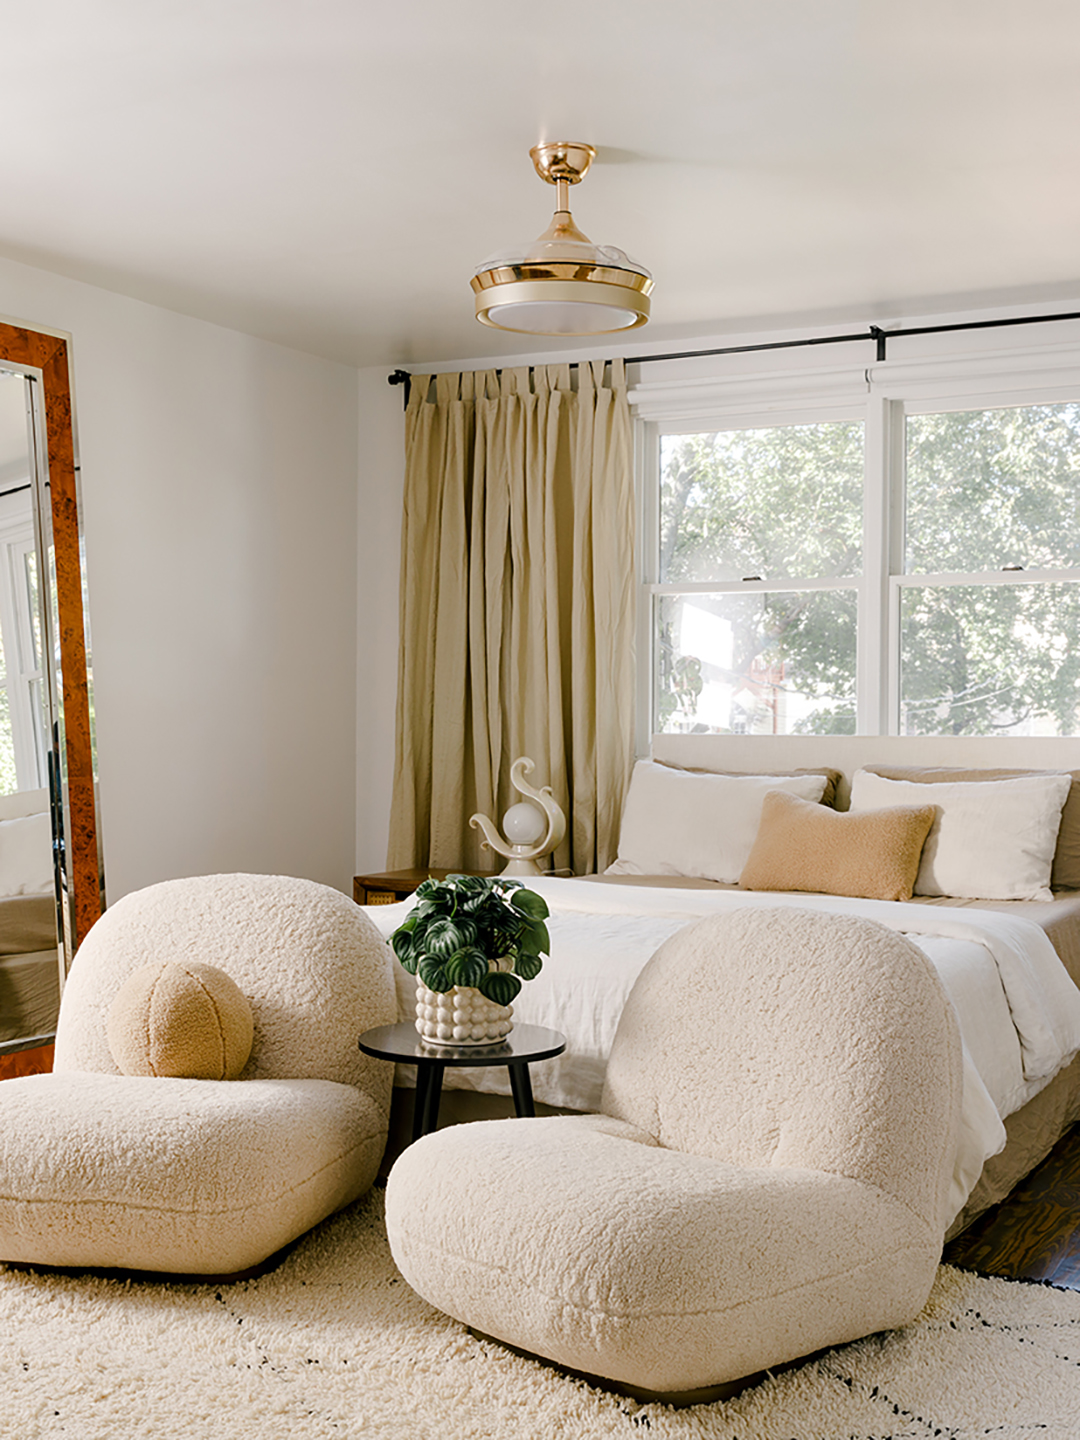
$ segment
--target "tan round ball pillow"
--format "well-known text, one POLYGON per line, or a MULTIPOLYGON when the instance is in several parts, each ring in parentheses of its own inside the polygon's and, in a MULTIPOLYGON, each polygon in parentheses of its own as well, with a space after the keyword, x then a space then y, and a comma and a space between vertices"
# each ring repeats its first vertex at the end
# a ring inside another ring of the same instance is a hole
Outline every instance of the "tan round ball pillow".
POLYGON ((109 1011, 106 1030, 110 1052, 120 1071, 127 1075, 225 1080, 237 1079, 247 1062, 253 1042, 253 1019, 250 1003, 230 977, 214 967, 196 962, 180 963, 162 962, 141 968, 130 975, 118 990, 109 1011))

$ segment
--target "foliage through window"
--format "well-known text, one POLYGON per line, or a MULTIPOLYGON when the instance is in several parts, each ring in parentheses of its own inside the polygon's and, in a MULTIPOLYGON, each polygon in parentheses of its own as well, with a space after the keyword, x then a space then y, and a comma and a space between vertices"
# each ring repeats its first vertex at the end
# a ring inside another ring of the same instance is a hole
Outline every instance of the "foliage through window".
POLYGON ((1080 693, 1080 584, 1061 573, 1080 566, 1080 404, 1056 404, 912 416, 906 420, 906 486, 905 575, 900 604, 900 729, 907 734, 1077 734, 1080 693))
POLYGON ((764 429, 661 437, 659 576, 670 592, 656 595, 657 715, 660 729, 768 733, 808 730, 820 733, 848 733, 855 729, 857 583, 862 567, 863 424, 825 423, 764 429))
POLYGON ((862 421, 828 421, 692 433, 660 433, 657 551, 652 563, 653 724, 658 730, 733 733, 854 733, 861 728, 856 696, 891 675, 892 713, 880 726, 910 733, 1073 735, 1080 730, 1080 402, 906 414, 892 467, 867 480, 862 421), (865 555, 864 517, 873 507, 876 484, 879 513, 895 517, 893 538, 865 555), (874 593, 889 597, 873 610, 874 593), (857 662, 876 674, 859 676, 857 662))

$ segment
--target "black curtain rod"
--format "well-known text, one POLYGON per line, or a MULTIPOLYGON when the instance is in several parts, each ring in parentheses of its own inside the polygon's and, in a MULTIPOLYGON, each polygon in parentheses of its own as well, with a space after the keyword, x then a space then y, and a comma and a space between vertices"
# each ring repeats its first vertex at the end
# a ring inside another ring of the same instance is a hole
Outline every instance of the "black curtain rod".
MULTIPOLYGON (((833 344, 873 341, 876 345, 875 364, 887 359, 887 341, 894 338, 1073 320, 1080 319, 1080 311, 1050 314, 899 328, 887 331, 876 325, 870 325, 866 331, 849 334, 820 336, 754 344, 624 357, 626 364, 647 364, 668 361, 833 344)), ((412 375, 399 367, 388 376, 389 385, 405 385, 404 400, 408 404, 412 375)), ((582 362, 571 361, 568 368, 577 368, 582 362)))

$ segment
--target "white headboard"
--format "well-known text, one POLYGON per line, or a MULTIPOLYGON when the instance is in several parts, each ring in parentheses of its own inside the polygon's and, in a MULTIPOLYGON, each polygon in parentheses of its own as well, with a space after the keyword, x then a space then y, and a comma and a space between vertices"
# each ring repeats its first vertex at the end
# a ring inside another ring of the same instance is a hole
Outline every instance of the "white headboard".
POLYGON ((862 765, 947 766, 966 768, 1005 768, 1060 771, 1080 769, 1080 737, 859 736, 658 734, 652 738, 652 758, 672 765, 705 770, 762 773, 826 766, 840 771, 844 777, 837 790, 838 809, 848 807, 851 775, 862 765))

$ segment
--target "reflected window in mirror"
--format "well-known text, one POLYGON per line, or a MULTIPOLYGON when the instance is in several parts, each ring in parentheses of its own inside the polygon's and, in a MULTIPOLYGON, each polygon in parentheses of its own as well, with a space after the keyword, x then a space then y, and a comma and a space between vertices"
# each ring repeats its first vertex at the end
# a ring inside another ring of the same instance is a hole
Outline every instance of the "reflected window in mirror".
POLYGON ((45 701, 37 554, 28 494, 0 493, 0 795, 47 786, 47 709, 45 701))

